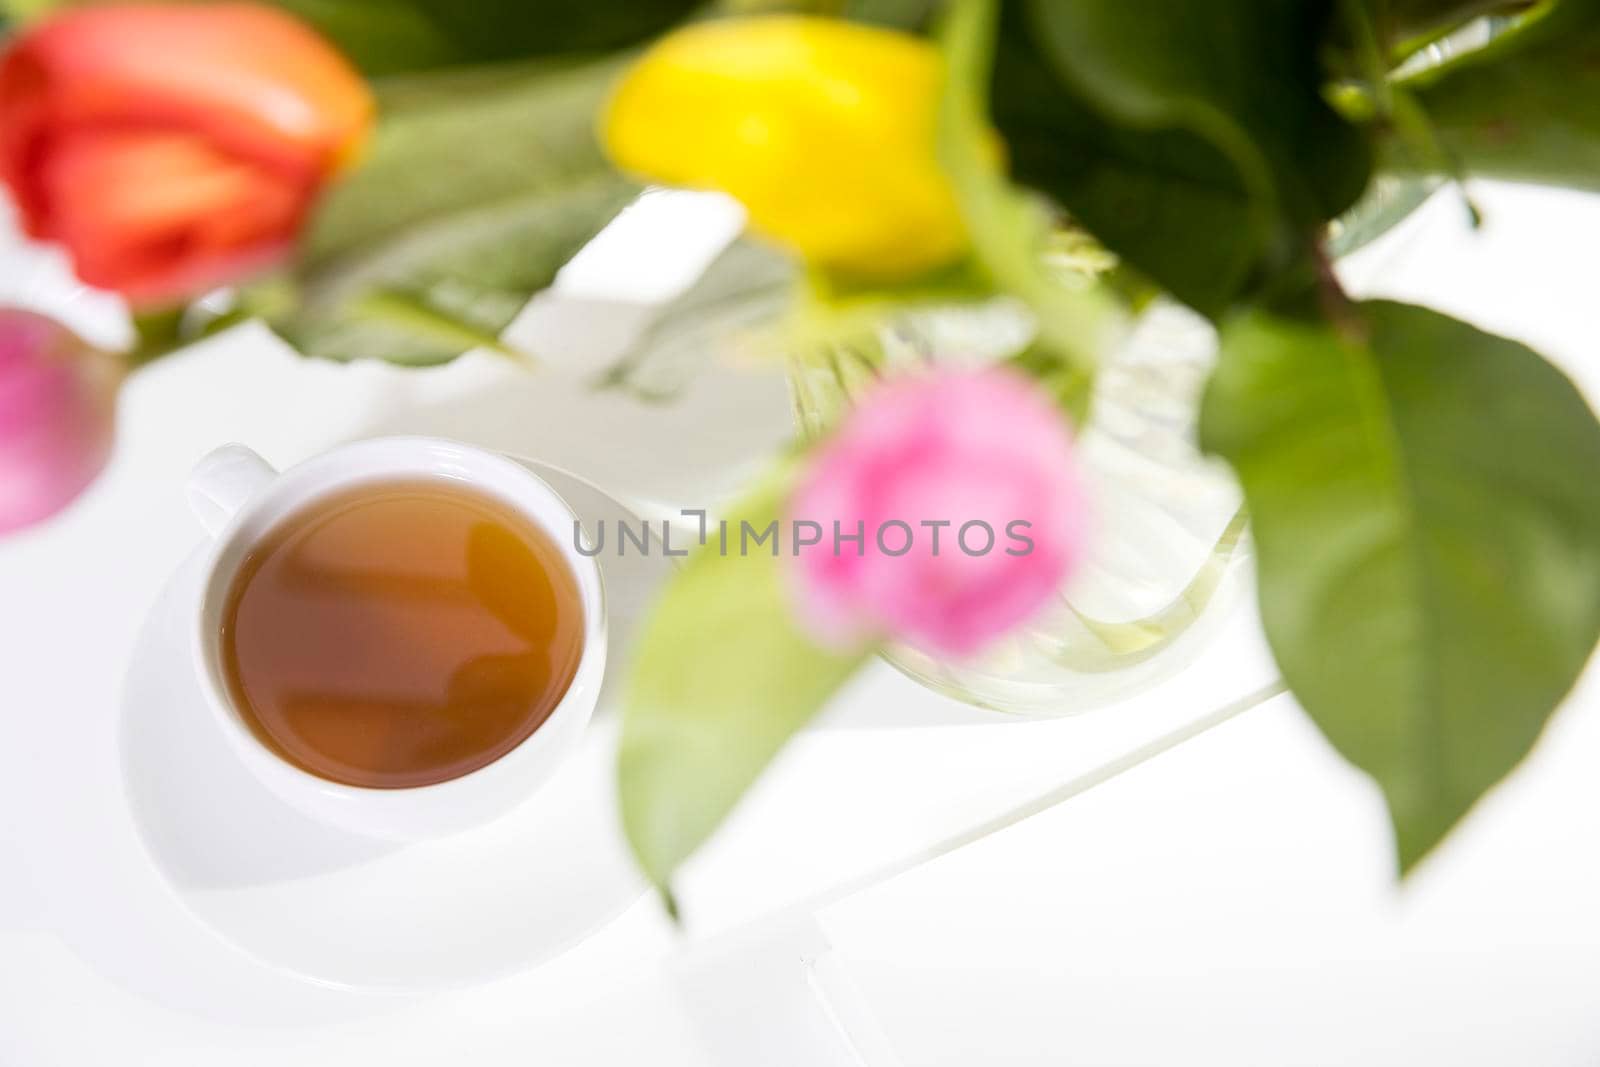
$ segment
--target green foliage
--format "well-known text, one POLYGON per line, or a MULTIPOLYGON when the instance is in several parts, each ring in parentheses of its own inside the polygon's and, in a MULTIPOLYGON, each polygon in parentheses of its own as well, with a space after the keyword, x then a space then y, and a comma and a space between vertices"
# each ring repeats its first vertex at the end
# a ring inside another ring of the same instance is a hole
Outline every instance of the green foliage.
MULTIPOLYGON (((699 5, 697 0, 386 0, 262 0, 287 9, 314 26, 369 75, 384 75, 443 67, 568 54, 594 54, 634 45, 687 18, 699 5)), ((58 8, 100 0, 0 0, 0 10, 24 22, 58 8)))
MULTIPOLYGON (((265 0, 294 14, 314 26, 367 74, 384 74, 398 71, 424 69, 470 60, 409 0, 265 0)), ((58 9, 94 3, 101 0, 0 0, 0 10, 20 23, 43 17, 58 9)))
POLYGON ((709 549, 696 552, 669 586, 649 618, 636 653, 625 696, 619 775, 623 825, 646 874, 664 891, 675 868, 706 839, 790 736, 804 725, 865 658, 865 653, 841 654, 818 647, 794 624, 782 569, 786 561, 752 545, 748 556, 737 551, 741 520, 760 532, 780 514, 777 491, 769 491, 729 512, 729 554, 719 554, 716 529, 711 529, 709 549))
MULTIPOLYGON (((1404 84, 1421 109, 1447 160, 1468 174, 1600 190, 1600 56, 1600 3, 1595 0, 1559 0, 1551 7, 1477 51, 1410 79, 1404 84)), ((1407 153, 1402 146, 1390 146, 1389 163, 1402 169, 1428 168, 1434 161, 1407 153)))
POLYGON ((282 7, 310 23, 365 73, 375 75, 438 67, 467 61, 467 57, 433 24, 418 4, 401 0, 270 0, 277 6, 282 7))
POLYGON ((941 6, 939 0, 844 0, 839 4, 841 16, 854 21, 916 31, 927 28, 941 6))
POLYGON ((1514 13, 1531 7, 1535 0, 1363 0, 1379 23, 1384 40, 1398 42, 1436 35, 1459 27, 1476 18, 1489 15, 1514 13))
MULTIPOLYGON (((698 0, 457 0, 410 0, 411 5, 439 30, 462 58, 477 61, 560 54, 605 52, 642 41, 685 19, 699 4, 698 0)), ((363 8, 376 7, 368 0, 345 0, 349 4, 363 8)))
POLYGON ((1367 183, 1370 157, 1364 135, 1326 104, 1320 54, 1331 12, 1328 3, 1240 0, 1209 4, 1162 0, 1131 4, 1115 0, 1008 0, 1004 8, 994 85, 994 117, 1011 148, 1017 178, 1052 195, 1109 247, 1179 298, 1214 317, 1271 277, 1302 260, 1320 225, 1353 203, 1367 183))
POLYGON ((1335 63, 1357 71, 1362 63, 1354 57, 1367 44, 1361 39, 1368 35, 1389 63, 1398 63, 1426 46, 1450 35, 1475 20, 1486 17, 1516 17, 1539 0, 1337 0, 1342 17, 1332 29, 1330 43, 1336 54, 1335 63), (1365 26, 1356 25, 1355 18, 1363 19, 1365 26))
POLYGON ((335 359, 382 358, 411 365, 440 362, 478 345, 491 344, 534 292, 548 285, 558 270, 637 190, 610 169, 594 137, 592 117, 614 74, 614 64, 602 63, 474 77, 463 88, 457 75, 420 76, 403 86, 404 103, 388 108, 367 160, 325 198, 290 274, 245 291, 243 300, 304 354, 335 359))
POLYGON ((61 5, 62 0, 0 0, 0 23, 14 23, 25 22, 40 16, 61 5))
POLYGON ((1341 336, 1328 327, 1249 312, 1225 325, 1221 363, 1203 400, 1202 443, 1232 462, 1245 488, 1257 545, 1261 614, 1276 658, 1295 695, 1339 751, 1378 780, 1389 802, 1403 867, 1414 865, 1488 789, 1521 760, 1587 660, 1600 630, 1600 427, 1572 384, 1530 349, 1424 309, 1393 303, 1369 303, 1355 310, 1363 338, 1341 336))

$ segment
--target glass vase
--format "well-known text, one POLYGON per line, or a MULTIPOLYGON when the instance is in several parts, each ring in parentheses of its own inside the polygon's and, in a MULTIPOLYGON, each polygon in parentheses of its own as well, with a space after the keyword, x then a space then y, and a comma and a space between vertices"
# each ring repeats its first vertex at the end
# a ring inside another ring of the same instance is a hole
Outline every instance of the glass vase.
MULTIPOLYGON (((1177 304, 1158 299, 1136 314, 1102 357, 1088 422, 1078 434, 1077 451, 1093 496, 1093 547, 1087 564, 1035 620, 975 658, 958 662, 937 659, 909 648, 889 648, 884 658, 914 679, 971 705, 1025 715, 1061 715, 1112 704, 1177 674, 1201 652, 1250 586, 1250 543, 1238 489, 1223 465, 1200 454, 1195 441, 1199 395, 1216 357, 1217 336, 1210 323, 1177 304)), ((889 310, 868 329, 839 331, 851 341, 796 341, 791 318, 798 288, 792 263, 754 243, 740 241, 716 258, 695 284, 665 308, 623 359, 605 373, 599 384, 627 390, 650 404, 670 404, 712 364, 767 366, 772 358, 782 359, 795 427, 802 437, 819 438, 878 379, 937 366, 975 367, 1005 361, 1026 350, 1033 336, 1032 317, 1013 301, 889 310)), ((1428 198, 1436 182, 1380 178, 1360 204, 1333 225, 1329 251, 1340 258, 1392 229, 1428 198)))
MULTIPOLYGON (((1115 702, 1176 673, 1204 646, 1206 634, 1238 599, 1249 553, 1239 493, 1226 469, 1199 453, 1194 443, 1199 394, 1215 356, 1215 332, 1203 319, 1174 304, 1159 302, 1141 313, 1101 366, 1088 422, 1079 431, 1076 453, 1094 501, 1090 558, 1042 613, 974 658, 958 661, 939 659, 905 646, 887 649, 885 659, 922 684, 976 706, 1020 714, 1067 714, 1115 702)), ((1000 299, 980 306, 905 314, 884 325, 873 343, 813 350, 789 356, 788 378, 796 422, 803 434, 818 436, 866 389, 883 377, 917 372, 931 366, 978 366, 1003 360, 1025 348, 1032 331, 1028 315, 1013 304, 1000 299)))

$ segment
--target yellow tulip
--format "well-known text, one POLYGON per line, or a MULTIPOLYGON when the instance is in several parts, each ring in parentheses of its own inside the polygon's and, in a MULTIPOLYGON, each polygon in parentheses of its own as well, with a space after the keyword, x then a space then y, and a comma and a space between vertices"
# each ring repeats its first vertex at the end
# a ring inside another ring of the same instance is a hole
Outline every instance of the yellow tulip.
POLYGON ((949 263, 965 250, 967 240, 954 194, 936 159, 936 110, 942 72, 940 56, 929 43, 907 34, 820 17, 766 16, 701 23, 671 33, 649 49, 619 82, 602 122, 602 139, 618 167, 652 181, 673 186, 724 191, 744 203, 751 229, 789 248, 812 265, 843 276, 880 281, 909 277, 949 263))

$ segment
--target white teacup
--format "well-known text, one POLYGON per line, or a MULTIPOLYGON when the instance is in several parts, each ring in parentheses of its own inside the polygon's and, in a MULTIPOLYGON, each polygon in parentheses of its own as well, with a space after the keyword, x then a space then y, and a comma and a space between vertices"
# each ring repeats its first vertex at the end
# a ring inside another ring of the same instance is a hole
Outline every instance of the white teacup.
POLYGON ((575 515, 559 495, 533 472, 508 458, 455 442, 419 437, 395 437, 362 441, 334 449, 280 473, 247 447, 229 444, 207 455, 195 468, 187 488, 191 506, 214 539, 206 557, 193 630, 193 647, 202 686, 219 726, 250 772, 282 799, 309 816, 360 834, 394 840, 415 840, 443 835, 483 823, 517 806, 550 779, 578 743, 593 712, 603 678, 606 654, 606 628, 602 582, 597 563, 574 548, 575 515), (574 575, 585 614, 584 646, 570 685, 556 708, 519 746, 479 770, 437 784, 399 789, 362 788, 320 778, 289 763, 259 740, 234 704, 224 673, 221 636, 226 600, 239 567, 268 532, 319 498, 364 484, 433 478, 456 483, 509 505, 550 534, 574 575))

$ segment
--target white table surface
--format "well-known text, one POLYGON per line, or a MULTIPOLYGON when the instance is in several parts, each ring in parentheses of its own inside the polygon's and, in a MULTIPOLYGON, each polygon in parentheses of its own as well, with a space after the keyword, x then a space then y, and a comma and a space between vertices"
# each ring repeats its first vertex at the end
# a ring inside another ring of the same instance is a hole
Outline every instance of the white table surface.
MULTIPOLYGON (((119 886, 74 884, 76 828, 104 798, 104 784, 73 779, 59 753, 105 741, 74 730, 75 720, 115 700, 143 611, 196 538, 180 497, 185 470, 208 447, 237 438, 282 464, 378 429, 449 432, 539 455, 662 510, 712 494, 781 440, 788 411, 779 380, 766 372, 720 372, 677 405, 647 412, 585 389, 597 321, 626 328, 603 262, 575 272, 519 325, 552 366, 528 377, 485 356, 426 373, 302 361, 257 330, 230 334, 138 375, 125 391, 119 452, 105 478, 60 521, 0 545, 0 1064, 604 1064, 797 1064, 802 1041, 783 1038, 803 1013, 784 1000, 795 953, 781 916, 810 899, 841 966, 903 1064, 1598 1064, 1600 1049, 1600 682, 1579 691, 1514 783, 1496 792, 1403 890, 1393 886, 1390 837, 1375 788, 1339 760, 1286 697, 1268 703, 1004 831, 875 885, 877 872, 1068 781, 1088 785, 1185 733, 1225 701, 1269 681, 1272 672, 1247 611, 1184 677, 1117 708, 1047 723, 965 725, 962 711, 880 666, 865 672, 828 713, 833 726, 801 736, 683 878, 691 934, 679 940, 648 898, 603 932, 542 968, 469 990, 405 1000, 248 984, 208 1005, 143 979, 233 965, 224 946, 173 945, 173 958, 116 968, 83 932, 80 911, 119 886)), ((1600 247, 1600 200, 1494 186, 1479 191, 1489 225, 1469 234, 1446 197, 1352 266, 1351 275, 1536 343, 1600 395, 1591 249, 1600 247)), ((664 248, 717 228, 690 206, 664 248)), ((48 278, 22 294, 47 306, 67 288, 48 278)))

